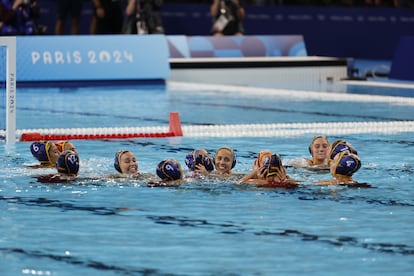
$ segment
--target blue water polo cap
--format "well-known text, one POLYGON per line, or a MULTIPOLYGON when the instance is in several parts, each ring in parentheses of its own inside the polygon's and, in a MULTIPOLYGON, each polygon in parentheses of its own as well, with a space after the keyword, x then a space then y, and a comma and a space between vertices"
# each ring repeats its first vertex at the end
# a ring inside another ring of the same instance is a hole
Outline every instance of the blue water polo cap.
POLYGON ((205 167, 207 171, 213 171, 214 169, 213 159, 208 155, 207 151, 206 151, 202 149, 200 150, 195 150, 187 154, 185 159, 185 163, 190 170, 193 171, 195 170, 196 166, 200 164, 204 166, 205 167))
POLYGON ((37 142, 33 142, 30 147, 32 155, 39 161, 42 163, 46 163, 50 162, 49 151, 51 145, 49 144, 52 142, 48 141, 35 141, 37 142))
POLYGON ((77 174, 79 170, 79 158, 77 154, 75 152, 68 150, 69 151, 65 151, 59 155, 56 165, 58 172, 61 173, 69 175, 77 175, 77 174))
POLYGON ((178 180, 182 178, 182 169, 180 164, 177 160, 173 159, 168 159, 161 161, 157 166, 156 170, 156 174, 164 181, 171 181, 178 180))
POLYGON ((334 174, 337 175, 348 176, 352 176, 355 172, 359 170, 361 166, 361 162, 358 156, 354 154, 350 154, 346 152, 341 152, 339 158, 335 168, 334 169, 334 174))
POLYGON ((333 142, 331 147, 330 156, 330 160, 333 160, 338 153, 345 152, 351 154, 351 153, 357 155, 357 152, 355 148, 354 148, 344 140, 338 140, 334 142, 333 142))

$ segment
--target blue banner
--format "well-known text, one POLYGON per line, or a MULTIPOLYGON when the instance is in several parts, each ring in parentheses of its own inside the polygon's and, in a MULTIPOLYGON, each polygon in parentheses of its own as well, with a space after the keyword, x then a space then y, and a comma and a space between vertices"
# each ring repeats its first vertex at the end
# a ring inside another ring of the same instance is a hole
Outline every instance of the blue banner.
MULTIPOLYGON (((170 71, 168 59, 169 53, 165 36, 161 35, 109 35, 104 36, 45 36, 17 37, 17 58, 16 65, 17 81, 47 81, 122 80, 140 80, 165 79, 169 77, 170 71)), ((2 71, 4 72, 4 62, 1 63, 2 71)), ((4 73, 1 79, 4 80, 4 73)))

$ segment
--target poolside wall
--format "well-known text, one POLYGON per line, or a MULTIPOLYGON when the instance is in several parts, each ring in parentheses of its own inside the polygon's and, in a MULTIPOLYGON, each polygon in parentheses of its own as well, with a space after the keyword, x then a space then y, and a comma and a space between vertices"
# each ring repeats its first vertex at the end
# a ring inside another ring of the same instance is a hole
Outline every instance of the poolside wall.
POLYGON ((414 81, 414 36, 408 36, 406 37, 402 37, 399 42, 398 46, 393 59, 390 74, 390 78, 403 80, 407 80, 414 81))
MULTIPOLYGON (((266 7, 260 6, 246 6, 245 30, 247 35, 284 35, 299 34, 303 35, 307 46, 308 55, 315 56, 351 57, 355 58, 392 60, 396 47, 401 36, 414 35, 414 14, 413 9, 401 8, 364 8, 338 7, 270 6, 266 7)), ((162 16, 167 35, 208 36, 211 25, 211 18, 208 13, 209 4, 176 4, 171 1, 164 1, 162 16)), ((38 2, 42 5, 42 23, 48 26, 48 33, 53 35, 55 18, 55 0, 43 0, 38 2)), ((88 34, 93 10, 90 1, 85 1, 82 20, 82 34, 88 34)))
MULTIPOLYGON (((171 76, 170 57, 187 60, 197 57, 211 58, 234 57, 267 57, 271 56, 286 57, 306 56, 306 49, 303 38, 299 35, 281 36, 258 36, 218 37, 146 35, 114 35, 90 36, 81 35, 77 36, 21 36, 16 38, 17 52, 16 66, 17 82, 24 83, 59 82, 65 81, 72 82, 98 81, 165 80, 171 76)), ((0 65, 0 80, 5 80, 5 67, 3 61, 0 65)), ((0 58, 5 61, 5 50, 0 51, 0 58)))

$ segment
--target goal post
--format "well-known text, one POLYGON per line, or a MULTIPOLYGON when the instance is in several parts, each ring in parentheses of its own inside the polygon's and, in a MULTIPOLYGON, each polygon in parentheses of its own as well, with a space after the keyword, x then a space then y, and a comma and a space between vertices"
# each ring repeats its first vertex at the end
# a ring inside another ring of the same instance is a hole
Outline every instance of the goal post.
POLYGON ((5 60, 2 61, 6 68, 5 84, 6 88, 6 97, 5 102, 6 110, 5 114, 6 120, 5 133, 5 137, 6 143, 16 143, 16 37, 0 37, 0 47, 5 47, 6 51, 5 60))

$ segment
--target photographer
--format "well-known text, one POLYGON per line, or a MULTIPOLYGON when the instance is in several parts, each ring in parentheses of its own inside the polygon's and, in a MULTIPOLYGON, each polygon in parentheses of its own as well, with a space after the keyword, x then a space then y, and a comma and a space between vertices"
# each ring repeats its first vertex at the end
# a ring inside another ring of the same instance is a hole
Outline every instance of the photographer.
POLYGON ((214 1, 210 8, 210 13, 213 18, 213 26, 211 32, 214 35, 243 35, 244 31, 242 23, 245 15, 245 11, 239 0, 214 0, 214 1))
POLYGON ((139 9, 139 16, 138 25, 140 21, 143 26, 143 31, 149 34, 164 34, 164 29, 162 23, 160 12, 161 6, 163 4, 163 0, 140 0, 139 3, 140 4, 139 9))
POLYGON ((161 7, 164 1, 160 0, 128 0, 126 11, 126 16, 123 29, 123 34, 164 34, 164 29, 162 23, 160 12, 161 7))
POLYGON ((0 5, 0 21, 1 35, 32 35, 41 34, 45 31, 40 28, 36 22, 40 15, 40 10, 35 0, 1 0, 0 5))

